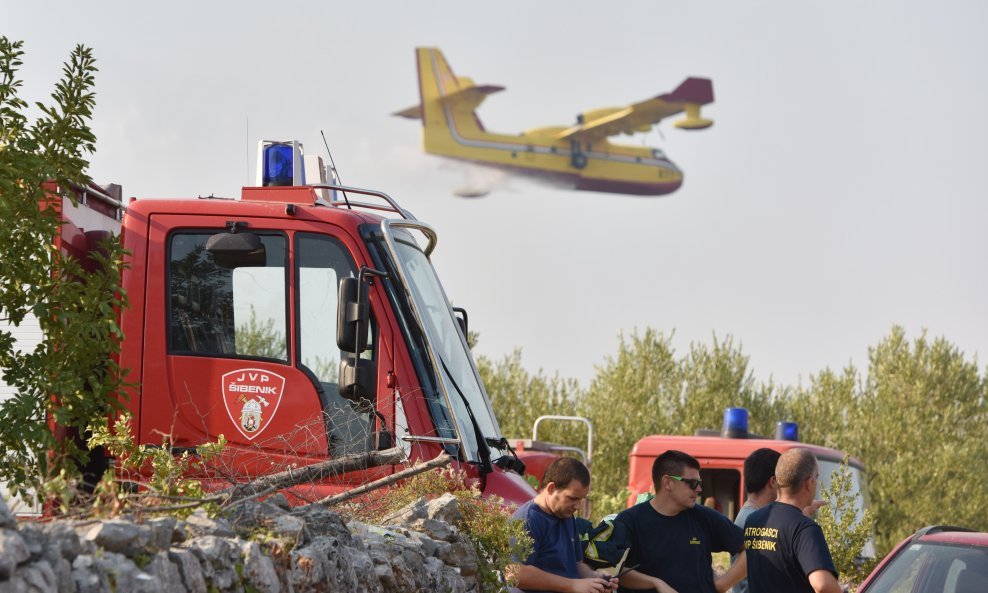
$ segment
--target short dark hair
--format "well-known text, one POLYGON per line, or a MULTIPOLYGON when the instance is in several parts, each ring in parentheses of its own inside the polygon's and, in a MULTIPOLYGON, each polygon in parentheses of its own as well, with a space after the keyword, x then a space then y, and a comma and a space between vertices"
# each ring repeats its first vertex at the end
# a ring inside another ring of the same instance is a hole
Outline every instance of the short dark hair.
POLYGON ((590 483, 590 473, 586 466, 580 461, 571 457, 560 457, 549 464, 544 473, 542 482, 543 488, 551 482, 555 484, 557 488, 566 489, 572 481, 575 480, 585 487, 589 487, 590 483))
POLYGON ((661 484, 662 477, 666 475, 681 475, 686 466, 699 470, 700 466, 699 462, 692 456, 684 452, 676 450, 668 450, 656 458, 653 463, 652 470, 652 482, 657 494, 661 484))
POLYGON ((776 466, 781 455, 779 452, 769 448, 760 448, 751 453, 744 461, 743 472, 745 484, 745 491, 750 494, 759 492, 765 488, 770 480, 775 474, 776 466))

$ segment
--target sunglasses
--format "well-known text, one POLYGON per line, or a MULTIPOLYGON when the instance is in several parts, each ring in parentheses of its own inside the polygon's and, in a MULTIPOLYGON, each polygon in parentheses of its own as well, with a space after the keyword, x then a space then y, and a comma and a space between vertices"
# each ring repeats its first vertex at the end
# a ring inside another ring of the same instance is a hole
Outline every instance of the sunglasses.
POLYGON ((692 479, 686 478, 679 476, 669 475, 667 476, 671 478, 681 482, 689 486, 692 490, 696 490, 698 488, 702 485, 702 479, 692 479))

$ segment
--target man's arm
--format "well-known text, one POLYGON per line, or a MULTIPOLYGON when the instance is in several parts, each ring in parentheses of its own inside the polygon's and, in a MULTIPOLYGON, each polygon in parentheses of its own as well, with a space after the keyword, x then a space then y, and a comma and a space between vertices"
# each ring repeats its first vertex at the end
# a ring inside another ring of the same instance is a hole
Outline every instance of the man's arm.
MULTIPOLYGON (((611 590, 609 581, 602 578, 586 578, 572 579, 547 572, 531 565, 514 564, 508 566, 506 572, 516 578, 516 586, 523 589, 546 591, 561 593, 604 593, 611 590)), ((582 563, 578 563, 577 567, 579 572, 582 563)))
POLYGON ((746 554, 743 549, 737 557, 735 561, 725 573, 715 580, 715 588, 718 593, 724 593, 740 581, 747 576, 746 559, 746 554))
POLYGON ((816 593, 841 593, 842 589, 835 576, 828 570, 821 569, 814 571, 808 575, 809 582, 816 593))
POLYGON ((620 578, 620 583, 622 587, 634 589, 652 589, 660 593, 677 593, 677 591, 671 587, 662 580, 656 577, 649 576, 636 570, 631 570, 620 578))

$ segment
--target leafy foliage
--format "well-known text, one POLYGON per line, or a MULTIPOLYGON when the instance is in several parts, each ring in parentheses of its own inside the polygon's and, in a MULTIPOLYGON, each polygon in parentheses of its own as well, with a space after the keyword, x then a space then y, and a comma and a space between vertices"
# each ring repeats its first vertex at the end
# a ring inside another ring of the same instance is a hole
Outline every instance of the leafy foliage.
POLYGON ((235 344, 236 352, 241 355, 254 356, 267 358, 286 359, 286 343, 283 333, 276 328, 274 319, 259 320, 255 307, 251 306, 249 320, 237 326, 235 334, 235 344))
POLYGON ((950 523, 988 530, 988 519, 985 514, 985 494, 988 490, 988 442, 984 437, 984 429, 988 424, 988 379, 979 373, 976 363, 967 361, 957 348, 942 338, 929 340, 925 333, 910 343, 901 328, 897 328, 869 352, 869 375, 849 414, 854 429, 847 432, 845 449, 860 455, 868 466, 872 498, 876 511, 878 544, 886 550, 922 525, 950 523))
POLYGON ((0 221, 0 242, 5 248, 0 272, 0 320, 18 327, 30 314, 38 319, 44 338, 33 351, 17 350, 11 331, 0 328, 0 364, 5 382, 16 390, 16 395, 0 405, 0 448, 3 452, 0 477, 22 495, 54 489, 67 495, 80 479, 80 468, 88 458, 81 437, 94 425, 99 426, 118 404, 115 395, 122 379, 115 358, 121 336, 115 312, 126 303, 119 281, 124 253, 116 240, 107 240, 88 266, 62 253, 54 244, 61 223, 58 207, 50 198, 54 191, 76 203, 75 188, 88 184, 86 155, 94 151, 95 138, 89 127, 94 101, 94 59, 88 47, 75 47, 52 94, 53 104, 35 104, 41 115, 31 124, 24 113, 29 105, 17 95, 22 83, 16 76, 23 57, 22 43, 0 37, 0 221), (60 427, 56 432, 48 428, 48 419, 60 427))
MULTIPOLYGON (((89 441, 90 446, 103 446, 116 458, 118 466, 116 470, 117 474, 139 480, 142 473, 149 475, 147 482, 138 484, 149 492, 150 496, 143 497, 142 505, 160 506, 170 504, 175 500, 192 501, 203 498, 206 494, 200 482, 189 477, 206 471, 210 462, 222 453, 226 442, 223 435, 219 435, 218 441, 198 446, 194 455, 187 450, 177 455, 172 453, 168 437, 163 435, 161 446, 137 445, 132 436, 130 415, 122 414, 116 421, 112 430, 106 426, 97 427, 89 441)), ((126 509, 126 498, 120 496, 120 485, 113 473, 109 472, 101 483, 96 498, 97 511, 102 510, 100 506, 111 506, 113 512, 126 509)), ((191 507, 176 509, 178 516, 185 516, 193 511, 191 507)))
POLYGON ((834 471, 830 481, 830 486, 821 493, 828 504, 819 510, 817 521, 823 530, 830 552, 842 581, 858 584, 869 574, 875 563, 863 561, 860 555, 862 551, 874 532, 875 520, 873 511, 865 508, 859 520, 856 508, 862 504, 859 493, 854 489, 847 456, 838 469, 834 471))
MULTIPOLYGON (((586 397, 578 407, 579 412, 592 420, 596 433, 596 441, 594 445, 592 491, 606 495, 620 491, 627 485, 628 456, 635 442, 646 435, 678 432, 673 415, 679 403, 681 370, 676 360, 670 337, 648 328, 643 335, 633 334, 630 338, 620 337, 617 355, 608 358, 591 383, 586 397)), ((594 515, 603 515, 619 509, 594 507, 594 515)))
POLYGON ((411 503, 422 498, 430 499, 447 492, 452 493, 457 499, 464 521, 459 527, 471 540, 476 550, 479 562, 478 579, 482 591, 501 591, 501 577, 507 565, 518 558, 526 558, 531 552, 532 543, 522 522, 513 520, 504 507, 504 501, 497 497, 483 497, 475 484, 469 484, 464 472, 446 469, 439 469, 414 476, 394 487, 386 495, 375 498, 374 503, 351 506, 351 512, 365 521, 386 524, 390 516, 411 503))
MULTIPOLYGON (((542 415, 574 415, 576 411, 576 402, 582 393, 576 381, 555 376, 549 377, 542 371, 532 374, 524 369, 521 362, 521 350, 517 350, 495 362, 483 357, 477 359, 478 370, 495 407, 506 412, 497 415, 503 434, 514 436, 530 436, 535 420, 542 415)), ((571 428, 546 425, 545 439, 540 431, 540 440, 569 443, 573 440, 586 439, 585 432, 578 433, 571 428)))

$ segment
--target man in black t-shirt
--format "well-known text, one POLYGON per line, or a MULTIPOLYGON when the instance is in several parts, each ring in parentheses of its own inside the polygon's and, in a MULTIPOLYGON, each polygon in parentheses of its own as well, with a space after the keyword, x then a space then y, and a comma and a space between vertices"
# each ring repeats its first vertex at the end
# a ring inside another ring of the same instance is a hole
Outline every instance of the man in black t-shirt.
POLYGON ((779 500, 752 513, 745 522, 744 545, 747 556, 747 577, 750 593, 841 593, 841 588, 837 580, 837 573, 821 528, 816 522, 804 515, 802 510, 813 502, 820 471, 815 456, 805 448, 795 448, 783 453, 776 466, 775 477, 779 487, 779 500))
POLYGON ((651 471, 656 497, 619 513, 615 520, 615 533, 624 532, 622 546, 631 547, 625 566, 638 566, 620 579, 621 591, 656 591, 660 593, 712 593, 725 591, 744 576, 745 559, 741 529, 715 510, 695 503, 701 485, 698 461, 691 456, 679 451, 668 451, 656 458, 651 471), (730 570, 715 581, 711 563, 711 553, 723 551, 741 555, 730 570))

